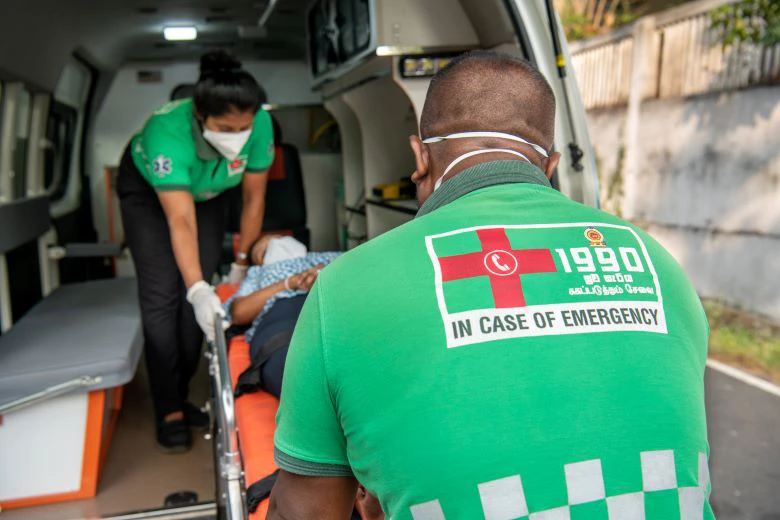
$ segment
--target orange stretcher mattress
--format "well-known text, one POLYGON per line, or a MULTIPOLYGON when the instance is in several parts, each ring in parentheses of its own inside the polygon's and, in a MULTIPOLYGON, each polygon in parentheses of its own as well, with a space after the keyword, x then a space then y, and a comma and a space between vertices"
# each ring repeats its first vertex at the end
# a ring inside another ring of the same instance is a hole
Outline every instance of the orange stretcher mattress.
MULTIPOLYGON (((247 487, 277 470, 273 457, 274 446, 275 418, 279 402, 274 396, 261 391, 243 395, 235 401, 236 417, 240 446, 245 474, 245 480, 247 487)), ((231 339, 228 349, 228 361, 233 389, 236 384, 238 377, 251 365, 250 348, 242 335, 231 339)), ((269 500, 263 500, 256 512, 250 515, 250 520, 260 520, 266 517, 269 500)), ((237 286, 223 285, 217 288, 218 295, 224 301, 234 293, 237 286)))

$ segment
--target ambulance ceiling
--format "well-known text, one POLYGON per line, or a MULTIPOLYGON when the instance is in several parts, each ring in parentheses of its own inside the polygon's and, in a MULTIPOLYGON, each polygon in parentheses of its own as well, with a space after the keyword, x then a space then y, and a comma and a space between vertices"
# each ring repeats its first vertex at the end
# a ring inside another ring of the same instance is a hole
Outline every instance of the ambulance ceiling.
POLYGON ((244 58, 267 60, 304 60, 306 55, 305 34, 305 11, 310 0, 279 0, 263 28, 258 28, 258 21, 271 0, 0 0, 0 77, 9 76, 26 80, 45 88, 51 87, 66 59, 75 51, 83 51, 100 68, 115 68, 128 60, 194 60, 203 52, 216 48, 225 48, 244 58), (200 35, 195 42, 166 42, 162 32, 164 25, 196 25, 200 35))
POLYGON ((102 5, 113 4, 112 14, 125 33, 132 35, 133 40, 124 53, 125 59, 137 60, 178 59, 195 57, 210 49, 219 48, 228 49, 241 56, 259 59, 305 59, 305 10, 309 0, 278 0, 263 28, 258 26, 259 19, 269 5, 270 0, 101 0, 102 5), (195 25, 200 33, 195 42, 166 42, 161 34, 163 25, 195 25), (122 16, 117 16, 119 9, 123 12, 122 16))

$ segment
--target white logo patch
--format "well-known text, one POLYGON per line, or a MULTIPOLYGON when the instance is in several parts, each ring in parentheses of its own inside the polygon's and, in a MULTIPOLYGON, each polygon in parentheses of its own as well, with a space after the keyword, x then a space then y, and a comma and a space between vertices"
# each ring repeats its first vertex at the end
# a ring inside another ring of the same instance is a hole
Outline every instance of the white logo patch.
POLYGON ((426 237, 428 252, 434 269, 436 294, 449 348, 506 339, 539 336, 631 331, 668 334, 659 280, 651 258, 641 238, 630 227, 603 223, 566 223, 562 224, 504 225, 474 227, 426 237))
POLYGON ((156 176, 161 178, 169 175, 172 171, 172 160, 160 154, 153 162, 153 170, 156 176))

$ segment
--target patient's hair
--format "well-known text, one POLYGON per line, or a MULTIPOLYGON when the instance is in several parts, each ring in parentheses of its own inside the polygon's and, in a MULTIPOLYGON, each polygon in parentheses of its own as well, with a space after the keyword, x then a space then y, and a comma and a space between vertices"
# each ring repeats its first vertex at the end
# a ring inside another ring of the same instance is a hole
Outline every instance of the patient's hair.
POLYGON ((266 94, 251 74, 242 68, 242 63, 224 51, 213 51, 201 56, 200 77, 195 88, 193 102, 199 116, 204 119, 211 116, 221 116, 232 111, 247 112, 257 112, 266 100, 266 94))
POLYGON ((473 51, 457 57, 433 78, 429 87, 420 122, 421 137, 425 138, 465 131, 496 131, 524 136, 546 148, 551 148, 554 138, 555 98, 549 83, 534 65, 521 58, 502 53, 487 51, 473 51))

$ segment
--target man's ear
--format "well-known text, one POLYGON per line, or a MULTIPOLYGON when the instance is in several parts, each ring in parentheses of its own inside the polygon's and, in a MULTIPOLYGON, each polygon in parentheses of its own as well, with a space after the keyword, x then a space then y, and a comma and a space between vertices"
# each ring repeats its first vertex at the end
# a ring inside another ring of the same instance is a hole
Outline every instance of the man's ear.
POLYGON ((545 167, 545 171, 544 172, 547 178, 550 179, 554 173, 559 163, 561 156, 560 152, 553 152, 550 156, 545 167))
POLYGON ((411 148, 415 158, 415 171, 411 178, 413 182, 418 183, 428 175, 429 175, 430 158, 428 150, 417 135, 412 135, 409 138, 411 148))

